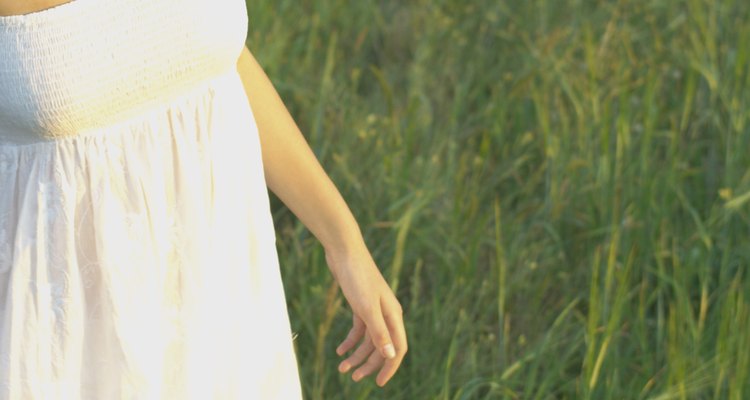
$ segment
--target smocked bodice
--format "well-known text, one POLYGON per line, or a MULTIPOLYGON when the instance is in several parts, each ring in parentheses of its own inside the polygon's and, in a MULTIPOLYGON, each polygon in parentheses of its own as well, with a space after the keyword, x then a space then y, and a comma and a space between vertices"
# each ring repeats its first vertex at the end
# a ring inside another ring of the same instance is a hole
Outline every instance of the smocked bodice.
POLYGON ((234 67, 243 47, 247 28, 247 14, 243 2, 227 0, 74 0, 52 8, 25 15, 0 17, 0 143, 30 143, 72 136, 134 116, 152 106, 234 67))

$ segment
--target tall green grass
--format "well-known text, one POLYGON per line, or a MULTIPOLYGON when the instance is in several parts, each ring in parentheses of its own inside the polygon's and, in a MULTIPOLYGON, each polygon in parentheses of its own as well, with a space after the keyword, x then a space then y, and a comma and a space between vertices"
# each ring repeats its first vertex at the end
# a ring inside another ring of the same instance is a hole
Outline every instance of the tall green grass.
POLYGON ((250 28, 248 43, 276 85, 311 144, 358 217, 374 256, 404 305, 411 350, 399 374, 382 390, 370 380, 357 384, 338 373, 335 347, 349 329, 350 315, 327 270, 321 247, 277 200, 274 205, 280 255, 305 394, 310 399, 750 399, 750 61, 750 3, 739 0, 651 0, 629 1, 554 0, 264 1, 249 2, 250 28))

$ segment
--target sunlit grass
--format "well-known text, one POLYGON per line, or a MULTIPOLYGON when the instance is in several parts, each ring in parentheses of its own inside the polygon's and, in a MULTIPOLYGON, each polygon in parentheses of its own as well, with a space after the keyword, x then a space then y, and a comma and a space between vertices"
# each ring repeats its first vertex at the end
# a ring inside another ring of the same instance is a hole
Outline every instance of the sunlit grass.
POLYGON ((524 399, 743 399, 750 396, 750 245, 750 128, 750 4, 740 0, 545 1, 295 1, 251 2, 249 45, 272 78, 310 142, 357 215, 374 256, 405 306, 411 348, 403 369, 384 390, 370 382, 357 384, 338 374, 335 347, 350 325, 350 315, 334 291, 320 246, 276 201, 275 205, 280 254, 305 393, 308 398, 458 399, 493 398, 524 399))

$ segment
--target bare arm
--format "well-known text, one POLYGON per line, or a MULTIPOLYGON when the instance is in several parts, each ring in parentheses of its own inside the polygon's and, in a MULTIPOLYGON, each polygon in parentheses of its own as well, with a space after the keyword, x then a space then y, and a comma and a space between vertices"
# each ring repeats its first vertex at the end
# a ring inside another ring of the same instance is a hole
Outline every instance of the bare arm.
POLYGON ((342 355, 359 344, 356 350, 340 364, 339 371, 345 373, 360 364, 351 377, 356 381, 380 369, 376 382, 382 386, 391 378, 398 368, 407 350, 401 306, 377 268, 363 240, 359 227, 340 193, 324 171, 268 78, 249 50, 245 47, 237 66, 259 129, 267 185, 313 233, 323 245, 329 266, 353 312, 353 326, 348 336, 337 349, 337 354, 342 355))
POLYGON ((346 203, 319 163, 276 91, 258 63, 246 47, 238 62, 238 66, 259 130, 266 181, 268 186, 320 241, 327 250, 350 248, 363 245, 359 228, 346 203))

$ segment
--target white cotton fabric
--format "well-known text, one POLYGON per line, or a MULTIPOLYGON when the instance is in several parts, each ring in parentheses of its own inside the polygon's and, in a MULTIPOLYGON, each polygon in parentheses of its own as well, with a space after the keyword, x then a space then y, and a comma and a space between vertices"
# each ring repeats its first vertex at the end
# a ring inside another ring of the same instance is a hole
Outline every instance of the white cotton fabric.
POLYGON ((0 17, 0 399, 301 399, 298 372, 278 262, 256 124, 235 66, 246 37, 248 20, 244 0, 74 0, 59 6, 26 15, 0 17))

